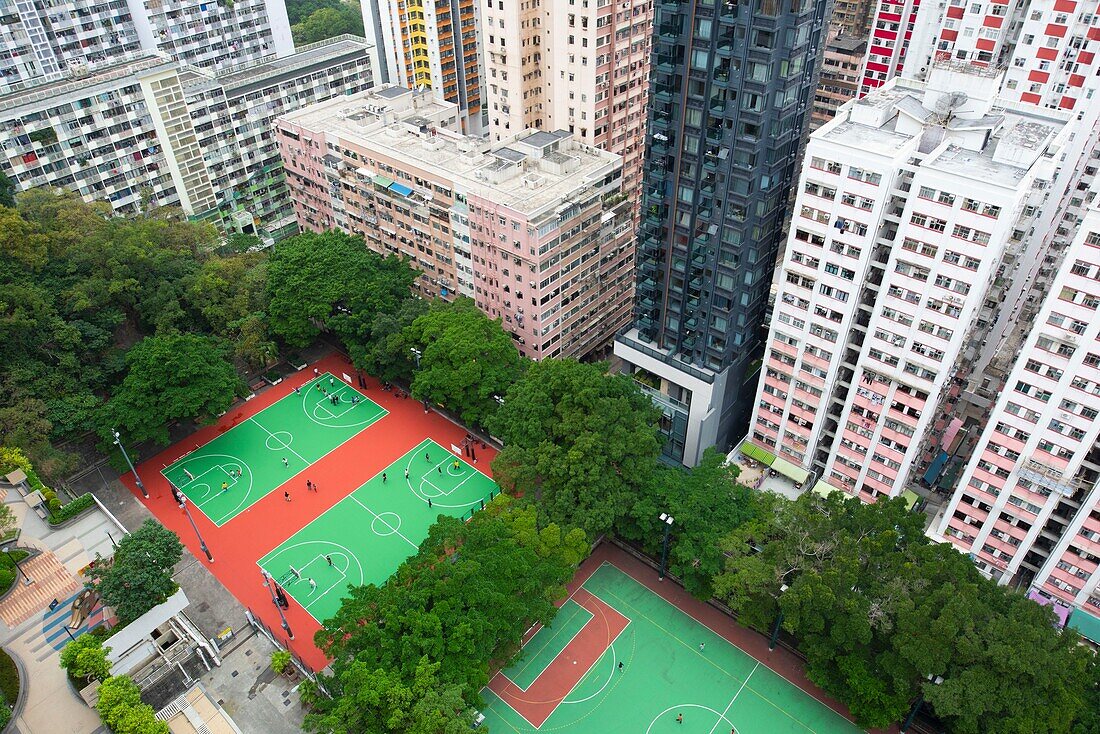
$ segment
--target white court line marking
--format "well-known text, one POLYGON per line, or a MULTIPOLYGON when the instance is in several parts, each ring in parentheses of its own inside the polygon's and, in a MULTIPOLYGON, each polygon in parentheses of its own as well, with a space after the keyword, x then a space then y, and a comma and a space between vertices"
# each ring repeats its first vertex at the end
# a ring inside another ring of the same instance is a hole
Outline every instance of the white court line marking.
POLYGON ((396 528, 389 524, 387 521, 377 514, 353 495, 349 495, 349 497, 372 515, 375 519, 380 521, 387 527, 388 527, 395 532, 393 533, 399 536, 415 548, 419 549, 419 546, 407 537, 396 528))
MULTIPOLYGON (((350 564, 353 559, 359 570, 359 585, 365 584, 365 573, 361 561, 347 547, 333 541, 321 540, 299 541, 284 548, 278 548, 270 552, 265 556, 257 561, 257 567, 266 572, 265 565, 271 565, 274 560, 289 550, 308 545, 323 545, 342 549, 344 557, 348 560, 350 570, 350 564)), ((307 606, 303 606, 311 617, 320 624, 324 621, 314 616, 307 606)), ((319 597, 310 602, 311 604, 323 597, 319 597)), ((332 590, 330 588, 325 594, 332 590)), ((348 580, 346 575, 344 580, 348 580)))
MULTIPOLYGON (((314 463, 307 460, 291 447, 288 444, 279 450, 286 450, 293 454, 303 461, 308 466, 314 463)), ((251 416, 248 420, 250 421, 260 428, 272 438, 276 438, 275 434, 274 434, 257 421, 251 416)), ((273 451, 278 451, 275 449, 270 449, 273 451)), ((282 432, 289 433, 286 430, 282 432)), ((289 434, 293 437, 293 434, 289 434)))
MULTIPOLYGON (((535 684, 534 683, 568 646, 583 629, 593 620, 595 615, 587 609, 574 602, 573 602, 579 609, 588 614, 588 618, 585 622, 569 639, 560 649, 558 653, 547 662, 534 678, 531 685, 535 684)), ((540 654, 556 639, 558 634, 561 630, 559 629, 549 636, 551 637, 536 651, 532 651, 533 654, 527 661, 514 675, 518 677, 526 670, 539 654, 540 654)), ((521 688, 525 693, 527 689, 521 688)), ((519 688, 518 684, 512 683, 519 688)))
POLYGON ((729 703, 719 716, 720 718, 714 725, 708 734, 712 734, 722 720, 729 721, 726 716, 732 706, 746 686, 748 682, 756 671, 760 664, 758 660, 756 664, 745 679, 729 703))

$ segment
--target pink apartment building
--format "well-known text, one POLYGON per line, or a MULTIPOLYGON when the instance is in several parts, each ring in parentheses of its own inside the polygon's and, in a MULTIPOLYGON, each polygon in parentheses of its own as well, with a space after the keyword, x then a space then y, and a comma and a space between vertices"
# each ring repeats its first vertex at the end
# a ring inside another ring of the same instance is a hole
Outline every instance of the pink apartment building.
POLYGON ((458 107, 396 86, 311 106, 276 121, 276 130, 301 226, 315 231, 335 227, 364 236, 366 246, 380 253, 401 255, 423 272, 416 287, 423 296, 448 299, 457 294, 471 297, 488 316, 499 318, 526 357, 585 356, 607 345, 629 318, 633 293, 631 203, 622 192, 622 157, 584 144, 566 131, 544 132, 525 129, 498 145, 457 133, 458 107))
POLYGON ((582 142, 622 155, 625 191, 640 191, 644 151, 653 11, 653 0, 520 0, 516 2, 488 2, 482 12, 484 20, 482 37, 485 56, 487 103, 491 140, 504 141, 525 129, 567 130, 582 142))
POLYGON ((1100 605, 1100 430, 1100 324, 1100 213, 1093 194, 1092 203, 1042 306, 1005 387, 989 415, 975 451, 936 530, 938 534, 974 558, 978 567, 997 580, 1039 590, 1043 595, 1076 606, 1088 606, 1095 614, 1100 605))
POLYGON ((926 453, 924 445, 955 386, 964 348, 980 336, 985 323, 980 317, 1004 256, 1018 250, 1044 198, 1066 138, 1066 113, 1018 113, 993 97, 1001 79, 995 71, 970 64, 951 62, 934 65, 926 83, 901 78, 842 108, 837 117, 810 135, 784 259, 777 278, 775 307, 748 441, 815 475, 827 485, 869 501, 903 492, 926 453))

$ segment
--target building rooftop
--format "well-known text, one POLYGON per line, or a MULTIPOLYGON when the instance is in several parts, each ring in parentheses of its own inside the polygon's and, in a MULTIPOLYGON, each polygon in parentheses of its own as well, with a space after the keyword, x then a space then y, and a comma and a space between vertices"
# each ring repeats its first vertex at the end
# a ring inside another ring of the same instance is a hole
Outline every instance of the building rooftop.
POLYGON ((366 55, 371 46, 365 39, 347 34, 299 47, 294 54, 285 57, 269 59, 256 63, 235 67, 225 72, 213 73, 188 66, 180 74, 181 82, 188 91, 223 86, 229 96, 239 96, 332 66, 333 62, 343 56, 350 58, 366 55))
POLYGON ((9 119, 31 111, 18 109, 24 107, 51 107, 91 96, 98 93, 98 88, 108 85, 116 89, 120 80, 147 72, 159 71, 172 68, 174 64, 167 56, 157 52, 150 52, 133 60, 102 68, 79 77, 75 76, 0 96, 0 108, 2 116, 9 119))
POLYGON ((578 142, 567 132, 524 131, 493 150, 486 139, 463 136, 453 130, 458 111, 456 106, 398 86, 321 102, 285 115, 281 119, 310 131, 328 135, 415 167, 426 177, 452 181, 470 193, 498 203, 533 218, 549 211, 622 166, 620 156, 578 142))
POLYGON ((866 151, 892 157, 908 146, 912 141, 911 136, 897 133, 890 129, 873 127, 848 121, 844 121, 834 127, 822 129, 822 133, 819 137, 844 145, 866 151))
POLYGON ((832 51, 851 54, 862 54, 866 48, 867 40, 846 36, 838 36, 827 43, 826 49, 832 51))

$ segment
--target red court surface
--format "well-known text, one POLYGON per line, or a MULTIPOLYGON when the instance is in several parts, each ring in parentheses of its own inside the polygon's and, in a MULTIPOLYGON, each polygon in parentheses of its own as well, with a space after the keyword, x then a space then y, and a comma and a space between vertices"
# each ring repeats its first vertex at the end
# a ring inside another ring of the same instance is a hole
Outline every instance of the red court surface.
MULTIPOLYGON (((587 673, 629 623, 627 618, 585 589, 578 587, 570 597, 577 604, 591 613, 592 617, 526 690, 521 689, 501 672, 497 672, 487 686, 527 720, 534 728, 539 728, 587 673)), ((525 637, 525 642, 536 630, 532 629, 525 637)))
MULTIPOLYGON (((219 528, 192 506, 191 513, 215 560, 208 564, 183 510, 174 501, 167 481, 159 471, 195 448, 236 426, 312 379, 314 367, 335 374, 354 372, 343 355, 331 354, 260 393, 247 403, 236 405, 214 425, 205 427, 137 466, 151 499, 143 500, 129 472, 121 480, 165 526, 177 533, 192 553, 245 605, 282 639, 279 617, 256 564, 259 559, 428 437, 445 446, 460 445, 467 431, 434 411, 426 414, 420 402, 383 391, 379 382, 368 376, 365 394, 390 413, 295 476, 219 528), (320 492, 306 491, 306 479, 319 484, 320 492), (282 491, 289 490, 293 501, 287 503, 282 491)), ((295 603, 284 613, 296 639, 282 641, 314 670, 320 670, 329 662, 312 641, 319 624, 295 603)), ((491 477, 490 465, 497 452, 477 446, 477 469, 491 477)))

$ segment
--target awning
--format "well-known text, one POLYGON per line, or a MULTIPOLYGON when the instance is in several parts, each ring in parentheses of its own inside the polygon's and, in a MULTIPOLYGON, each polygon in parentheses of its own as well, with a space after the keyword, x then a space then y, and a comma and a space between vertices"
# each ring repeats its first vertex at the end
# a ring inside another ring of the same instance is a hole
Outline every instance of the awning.
POLYGON ((408 197, 412 193, 412 189, 406 185, 394 182, 389 185, 389 189, 402 196, 408 197))
POLYGON ((770 467, 774 470, 798 483, 803 483, 809 478, 809 472, 781 458, 776 458, 770 467))
POLYGON ((1085 638, 1095 643, 1100 644, 1100 617, 1095 616, 1081 609, 1075 609, 1069 618, 1068 625, 1076 630, 1085 638))
POLYGON ((934 485, 949 458, 948 452, 942 450, 930 465, 924 476, 924 480, 929 486, 934 485))
POLYGON ((770 467, 776 459, 775 455, 760 448, 750 443, 746 442, 742 444, 740 451, 746 456, 758 461, 770 467))
POLYGON ((906 508, 911 511, 920 499, 920 497, 914 491, 906 489, 899 496, 904 499, 906 503, 906 508))
POLYGON ((380 175, 375 175, 373 178, 373 183, 383 188, 387 188, 391 186, 394 182, 393 180, 387 177, 380 175))
POLYGON ((826 497, 834 492, 843 491, 838 488, 829 484, 823 480, 819 480, 814 486, 811 491, 815 494, 826 497))

